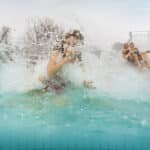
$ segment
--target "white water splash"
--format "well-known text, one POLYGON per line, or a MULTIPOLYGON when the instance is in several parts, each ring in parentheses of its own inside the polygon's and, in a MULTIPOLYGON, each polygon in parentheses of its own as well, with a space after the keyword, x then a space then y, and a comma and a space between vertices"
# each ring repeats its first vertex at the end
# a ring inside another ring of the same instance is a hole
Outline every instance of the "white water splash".
MULTIPOLYGON (((92 80, 97 88, 97 92, 103 91, 109 94, 118 98, 122 98, 122 97, 130 99, 131 98, 143 99, 149 95, 150 91, 150 83, 149 71, 146 70, 142 72, 139 71, 123 60, 119 52, 112 49, 112 44, 117 41, 123 42, 128 40, 128 32, 130 28, 127 16, 122 19, 121 15, 105 12, 98 12, 94 10, 90 11, 87 9, 78 9, 78 6, 67 7, 65 5, 63 9, 59 7, 59 11, 52 9, 53 13, 51 14, 58 24, 67 30, 71 28, 76 28, 81 30, 84 34, 86 41, 85 40, 86 45, 92 45, 97 46, 99 50, 103 50, 100 58, 91 53, 86 52, 93 50, 90 46, 86 46, 83 50, 83 55, 84 69, 79 67, 78 65, 70 65, 64 68, 64 74, 66 78, 70 80, 75 84, 81 85, 83 80, 92 80), (58 12, 63 12, 61 14, 58 12)), ((7 64, 1 66, 0 73, 0 86, 1 90, 10 90, 23 91, 29 90, 33 88, 37 88, 41 85, 38 80, 38 76, 44 73, 46 69, 47 60, 39 63, 33 70, 27 67, 22 58, 15 63, 11 63, 7 64)))

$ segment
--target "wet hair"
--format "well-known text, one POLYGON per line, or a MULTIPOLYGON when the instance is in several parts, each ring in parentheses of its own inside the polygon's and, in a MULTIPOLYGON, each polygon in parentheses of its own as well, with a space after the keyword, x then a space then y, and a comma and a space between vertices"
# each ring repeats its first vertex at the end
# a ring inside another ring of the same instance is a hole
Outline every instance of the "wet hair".
POLYGON ((72 36, 76 38, 81 41, 85 40, 84 39, 84 37, 82 33, 78 30, 74 30, 70 32, 69 32, 65 35, 65 39, 67 39, 71 37, 72 36))
POLYGON ((125 49, 129 47, 129 44, 128 43, 124 43, 123 46, 124 50, 125 49))
POLYGON ((130 42, 129 45, 130 47, 130 45, 135 46, 134 42, 130 42))
MULTIPOLYGON (((53 50, 57 50, 61 52, 63 55, 63 57, 65 57, 64 50, 64 43, 65 45, 66 41, 64 41, 72 36, 76 38, 78 39, 76 40, 78 40, 82 43, 80 44, 84 44, 83 40, 84 42, 84 38, 82 34, 79 30, 74 30, 72 31, 67 33, 62 41, 61 41, 54 46, 53 50)), ((81 54, 76 54, 76 55, 81 62, 81 54)))

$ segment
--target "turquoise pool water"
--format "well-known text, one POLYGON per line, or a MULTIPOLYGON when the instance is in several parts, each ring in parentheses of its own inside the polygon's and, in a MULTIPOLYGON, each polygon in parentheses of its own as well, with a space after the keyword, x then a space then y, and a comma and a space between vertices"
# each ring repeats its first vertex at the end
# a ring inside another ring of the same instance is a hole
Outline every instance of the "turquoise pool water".
POLYGON ((43 93, 37 90, 26 93, 6 92, 0 93, 0 116, 1 120, 0 127, 0 149, 9 150, 13 149, 15 150, 20 149, 24 150, 33 149, 104 149, 146 149, 146 150, 150 149, 150 116, 149 118, 150 110, 150 103, 148 100, 142 101, 131 99, 118 99, 113 98, 106 93, 102 93, 92 90, 74 87, 66 90, 59 94, 53 93, 43 93))

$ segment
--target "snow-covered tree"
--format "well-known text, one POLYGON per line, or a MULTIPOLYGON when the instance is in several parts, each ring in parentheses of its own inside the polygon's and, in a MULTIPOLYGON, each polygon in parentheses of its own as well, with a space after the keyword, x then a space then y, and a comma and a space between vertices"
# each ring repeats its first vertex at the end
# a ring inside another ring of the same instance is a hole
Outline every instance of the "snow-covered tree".
POLYGON ((48 57, 50 52, 56 43, 56 42, 61 40, 63 38, 64 34, 64 33, 63 29, 53 22, 54 21, 48 18, 43 18, 41 19, 33 19, 28 22, 28 25, 27 30, 25 34, 24 41, 24 47, 22 50, 24 54, 23 55, 33 64, 35 64, 38 59, 44 59, 48 57))
POLYGON ((50 19, 48 18, 45 18, 41 19, 33 19, 29 22, 25 37, 25 40, 26 44, 33 45, 31 46, 36 45, 50 45, 56 41, 61 39, 63 35, 63 30, 50 19))

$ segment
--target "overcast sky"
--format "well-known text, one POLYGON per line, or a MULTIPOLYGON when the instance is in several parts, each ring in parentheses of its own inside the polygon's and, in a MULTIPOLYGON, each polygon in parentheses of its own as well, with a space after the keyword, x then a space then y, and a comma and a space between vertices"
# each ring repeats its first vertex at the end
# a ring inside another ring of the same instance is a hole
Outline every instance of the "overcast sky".
MULTIPOLYGON (((143 29, 147 30, 150 29, 150 23, 149 19, 150 9, 150 1, 146 0, 113 0, 59 0, 0 0, 0 26, 3 25, 10 25, 14 28, 18 28, 18 30, 24 28, 26 20, 31 17, 38 16, 40 17, 43 16, 55 17, 56 13, 60 18, 69 16, 69 14, 74 14, 84 13, 88 15, 97 14, 101 15, 101 16, 106 13, 108 17, 105 19, 112 19, 112 15, 119 19, 117 21, 119 22, 126 21, 122 23, 129 25, 131 29, 133 28, 140 29, 144 30, 143 29)), ((89 20, 90 22, 90 17, 89 20)))

